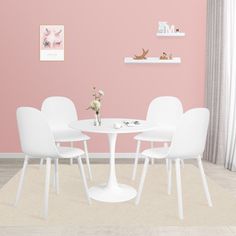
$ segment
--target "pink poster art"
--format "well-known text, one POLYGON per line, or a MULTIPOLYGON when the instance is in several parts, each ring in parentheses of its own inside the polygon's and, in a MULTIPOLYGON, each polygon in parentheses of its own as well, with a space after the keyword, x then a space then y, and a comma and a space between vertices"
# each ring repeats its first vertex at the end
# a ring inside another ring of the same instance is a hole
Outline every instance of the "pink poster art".
POLYGON ((40 28, 40 61, 64 61, 64 26, 62 25, 41 25, 40 28))

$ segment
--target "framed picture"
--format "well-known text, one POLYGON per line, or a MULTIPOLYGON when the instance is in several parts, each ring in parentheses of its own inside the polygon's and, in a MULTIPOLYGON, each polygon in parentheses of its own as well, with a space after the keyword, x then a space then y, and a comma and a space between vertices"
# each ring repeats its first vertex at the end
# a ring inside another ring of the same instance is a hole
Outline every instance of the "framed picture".
POLYGON ((64 25, 40 25, 40 61, 64 61, 64 25))

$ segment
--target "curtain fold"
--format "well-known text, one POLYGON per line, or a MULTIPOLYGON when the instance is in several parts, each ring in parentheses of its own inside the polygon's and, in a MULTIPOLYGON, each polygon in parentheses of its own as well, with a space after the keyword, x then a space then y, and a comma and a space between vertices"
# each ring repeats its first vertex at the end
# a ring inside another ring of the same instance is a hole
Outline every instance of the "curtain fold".
POLYGON ((225 63, 224 77, 226 80, 226 94, 227 92, 226 101, 226 144, 225 163, 225 167, 233 171, 236 171, 236 0, 227 0, 225 6, 225 30, 224 34, 226 38, 225 43, 225 55, 224 59, 225 63))
POLYGON ((208 0, 207 5, 207 48, 206 91, 206 105, 209 109, 211 114, 209 130, 204 158, 209 161, 219 164, 224 164, 227 169, 236 170, 236 0, 208 0))
POLYGON ((210 111, 210 121, 207 140, 206 148, 204 158, 205 159, 211 162, 219 164, 224 164, 224 156, 225 144, 224 139, 225 133, 224 125, 225 119, 224 104, 224 89, 222 89, 225 85, 223 77, 223 50, 224 38, 223 36, 224 32, 223 28, 224 22, 224 0, 207 0, 207 30, 206 34, 207 38, 206 45, 206 94, 205 92, 206 105, 210 111))

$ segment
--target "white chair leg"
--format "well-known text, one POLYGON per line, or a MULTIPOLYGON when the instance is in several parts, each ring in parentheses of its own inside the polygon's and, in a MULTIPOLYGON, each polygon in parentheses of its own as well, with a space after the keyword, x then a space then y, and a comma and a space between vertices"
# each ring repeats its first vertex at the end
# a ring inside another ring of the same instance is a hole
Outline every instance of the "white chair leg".
POLYGON ((136 151, 134 163, 133 171, 132 176, 132 180, 135 180, 137 168, 139 155, 140 151, 141 141, 139 140, 138 139, 137 144, 136 151))
POLYGON ((78 165, 80 169, 82 179, 85 190, 86 196, 89 204, 91 204, 91 200, 89 195, 87 183, 86 178, 84 172, 83 163, 82 165, 81 157, 78 157, 78 165))
MULTIPOLYGON (((169 171, 168 164, 169 160, 167 159, 165 159, 166 163, 166 167, 167 175, 169 171)), ((163 146, 164 148, 168 148, 168 143, 165 142, 163 146)))
MULTIPOLYGON (((73 158, 70 158, 70 165, 73 165, 73 158)), ((73 148, 74 145, 73 142, 70 142, 70 146, 73 148)))
POLYGON ((169 167, 169 160, 167 159, 165 159, 166 169, 168 175, 169 167))
POLYGON ((44 159, 42 157, 40 160, 40 169, 43 165, 44 159))
POLYGON ((48 215, 48 202, 49 194, 50 182, 50 178, 51 162, 51 158, 46 158, 46 167, 45 184, 44 201, 44 218, 46 219, 48 215))
POLYGON ((182 168, 184 168, 185 164, 184 166, 184 160, 182 159, 180 160, 182 168))
MULTIPOLYGON (((53 190, 54 189, 55 189, 57 193, 57 183, 55 182, 57 182, 56 178, 57 178, 56 174, 56 170, 58 169, 58 159, 55 158, 54 161, 54 171, 52 173, 51 178, 53 190), (57 167, 56 166, 57 164, 57 167)), ((60 143, 58 142, 56 143, 57 147, 60 147, 60 143)))
POLYGON ((56 166, 55 159, 53 165, 54 163, 54 170, 50 176, 52 188, 55 190, 56 190, 56 179, 55 168, 55 164, 56 166))
POLYGON ((184 219, 183 214, 183 207, 182 190, 181 178, 180 167, 180 159, 176 159, 175 161, 176 173, 176 182, 177 190, 178 206, 179 217, 182 221, 183 217, 184 219))
POLYGON ((19 201, 22 190, 23 182, 24 182, 24 178, 26 170, 26 168, 28 164, 28 156, 25 156, 24 160, 23 169, 22 167, 20 179, 17 191, 15 203, 15 205, 16 207, 19 201))
POLYGON ((54 158, 54 166, 55 172, 54 170, 55 185, 56 193, 59 194, 59 176, 58 167, 58 163, 59 161, 57 157, 55 160, 54 158))
POLYGON ((142 192, 145 179, 148 167, 149 162, 149 158, 147 157, 146 156, 144 165, 141 178, 139 186, 137 195, 135 200, 135 204, 137 205, 139 204, 142 192))
POLYGON ((92 179, 92 175, 90 163, 89 158, 88 152, 87 141, 84 141, 83 144, 84 144, 84 148, 85 154, 86 162, 88 169, 89 177, 91 181, 92 179))
POLYGON ((205 195, 208 203, 209 207, 212 207, 213 206, 211 198, 209 191, 207 182, 203 167, 201 158, 198 158, 197 161, 198 161, 198 165, 200 172, 204 188, 205 195))
MULTIPOLYGON (((154 142, 151 142, 151 149, 155 148, 154 147, 154 142)), ((154 160, 156 159, 152 158, 151 159, 151 164, 153 165, 154 164, 154 160)))
POLYGON ((168 162, 168 195, 172 194, 171 193, 172 185, 172 160, 169 159, 168 162))

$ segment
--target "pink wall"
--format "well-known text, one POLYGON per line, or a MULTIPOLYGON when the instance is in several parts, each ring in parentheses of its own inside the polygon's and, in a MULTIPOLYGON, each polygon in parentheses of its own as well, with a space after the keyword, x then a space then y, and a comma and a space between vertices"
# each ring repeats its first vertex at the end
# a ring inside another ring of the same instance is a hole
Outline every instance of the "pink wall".
MULTIPOLYGON (((0 130, 0 152, 19 152, 18 136, 16 126, 15 113, 17 106, 33 106, 39 108, 44 98, 53 95, 61 95, 70 97, 76 104, 80 118, 88 118, 93 117, 92 112, 85 110, 91 98, 91 88, 95 85, 105 91, 102 115, 104 117, 124 117, 145 118, 146 113, 149 102, 156 96, 171 95, 179 97, 182 101, 185 109, 203 105, 204 97, 205 43, 206 0, 151 0, 147 1, 129 0, 75 0, 71 1, 61 0, 40 1, 22 0, 8 0, 2 2, 0 10, 1 33, 0 42, 0 77, 1 81, 0 92, 1 115, 0 130), (65 24, 65 62, 39 62, 39 24, 65 24), (141 48, 150 49, 150 56, 158 56, 162 51, 173 52, 174 55, 181 56, 183 62, 178 65, 128 65, 123 63, 123 58, 139 52, 141 48), (186 37, 174 38, 161 38, 156 36, 158 20, 165 20, 175 24, 186 33, 186 37)), ((135 145, 131 135, 118 137, 118 152, 134 152, 135 145)), ((94 152, 98 151, 107 152, 106 137, 94 136, 90 143, 90 150, 94 152)))

